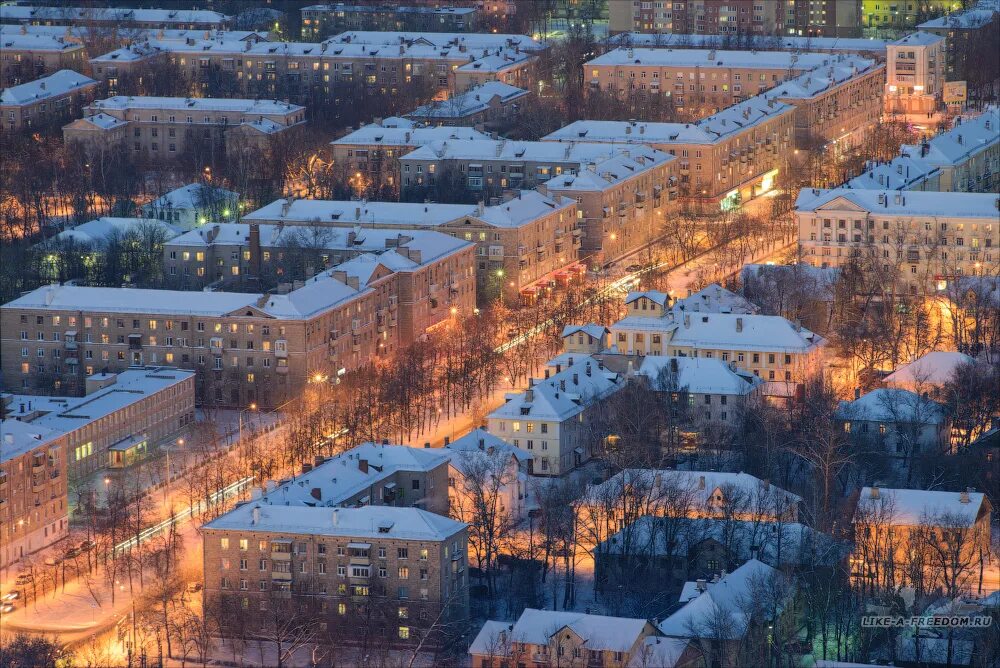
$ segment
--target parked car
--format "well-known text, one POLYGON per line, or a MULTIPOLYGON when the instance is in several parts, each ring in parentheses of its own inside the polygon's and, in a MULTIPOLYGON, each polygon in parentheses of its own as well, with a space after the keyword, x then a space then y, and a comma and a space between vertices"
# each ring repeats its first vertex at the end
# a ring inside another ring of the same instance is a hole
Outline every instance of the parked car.
POLYGON ((68 560, 76 558, 80 553, 79 548, 72 546, 65 550, 63 555, 63 559, 68 560))
POLYGON ((50 566, 57 566, 61 561, 61 559, 57 557, 49 557, 44 560, 45 565, 50 566))
POLYGON ((33 576, 29 573, 22 573, 17 576, 15 583, 18 586, 23 586, 29 584, 33 581, 33 576))
POLYGON ((83 552, 88 552, 92 550, 95 546, 94 541, 90 540, 85 540, 80 543, 79 549, 83 552))
POLYGON ((6 614, 14 611, 15 607, 13 603, 6 603, 0 604, 0 613, 6 614))
POLYGON ((19 599, 21 595, 20 591, 13 590, 15 591, 10 591, 3 595, 0 599, 5 602, 11 602, 19 599))

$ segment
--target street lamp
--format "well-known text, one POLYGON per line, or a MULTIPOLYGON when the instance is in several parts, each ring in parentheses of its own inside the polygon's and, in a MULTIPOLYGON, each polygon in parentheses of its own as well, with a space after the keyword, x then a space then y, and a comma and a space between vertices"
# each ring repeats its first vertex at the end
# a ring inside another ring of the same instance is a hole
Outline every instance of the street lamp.
POLYGON ((243 417, 244 413, 248 413, 251 411, 255 411, 257 407, 256 403, 250 403, 248 407, 244 409, 239 412, 238 420, 239 428, 239 443, 242 444, 243 436, 243 417))

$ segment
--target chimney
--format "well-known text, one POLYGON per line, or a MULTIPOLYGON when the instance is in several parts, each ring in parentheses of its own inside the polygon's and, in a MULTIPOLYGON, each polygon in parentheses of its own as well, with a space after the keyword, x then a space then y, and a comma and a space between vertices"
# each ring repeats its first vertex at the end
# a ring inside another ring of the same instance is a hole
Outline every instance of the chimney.
POLYGON ((738 333, 743 331, 743 318, 739 316, 736 320, 736 330, 738 333))
POLYGON ((702 578, 696 579, 696 590, 699 592, 705 592, 707 589, 707 580, 702 578))
POLYGON ((444 439, 444 446, 447 447, 450 443, 450 436, 445 436, 444 439))
POLYGON ((252 510, 252 524, 256 526, 260 521, 260 510, 259 506, 255 506, 252 510))
POLYGON ((706 487, 706 482, 705 477, 706 476, 703 475, 699 476, 698 489, 703 491, 706 487))
POLYGON ((588 361, 586 364, 585 369, 585 373, 588 377, 592 375, 591 363, 588 361))
POLYGON ((877 484, 873 484, 870 490, 870 499, 880 499, 880 492, 879 488, 877 484))
POLYGON ((312 488, 310 493, 313 498, 319 501, 323 500, 322 499, 322 493, 321 488, 312 488))
POLYGON ((359 459, 359 470, 363 473, 367 474, 369 470, 369 463, 367 459, 359 459))
POLYGON ((970 492, 973 491, 972 488, 966 488, 966 490, 960 493, 960 503, 965 504, 970 504, 970 492))
POLYGON ((249 227, 249 240, 251 269, 253 277, 259 277, 260 273, 261 249, 259 224, 255 223, 251 223, 249 227))
POLYGON ((332 524, 334 527, 338 526, 338 509, 334 509, 332 513, 332 524))
POLYGON ((526 403, 532 402, 534 398, 532 393, 534 392, 532 388, 527 388, 524 393, 524 399, 526 403))
POLYGON ((579 376, 576 372, 573 375, 573 384, 575 385, 579 385, 579 376))
POLYGON ((685 314, 684 319, 684 327, 687 329, 691 328, 690 327, 690 316, 689 314, 685 314))
POLYGON ((670 357, 670 369, 672 373, 677 373, 679 370, 679 365, 678 361, 676 357, 670 357))
POLYGON ((483 438, 479 438, 478 441, 478 449, 480 450, 484 450, 485 448, 485 441, 483 438))

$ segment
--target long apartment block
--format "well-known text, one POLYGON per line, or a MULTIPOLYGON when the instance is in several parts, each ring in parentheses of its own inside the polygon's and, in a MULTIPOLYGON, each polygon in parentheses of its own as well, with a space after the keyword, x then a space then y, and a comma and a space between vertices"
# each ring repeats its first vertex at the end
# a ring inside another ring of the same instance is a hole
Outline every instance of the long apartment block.
POLYGON ((44 76, 63 70, 82 71, 85 61, 85 50, 82 44, 70 41, 62 37, 28 34, 2 34, 0 38, 0 85, 6 87, 24 84, 44 76))
POLYGON ((533 284, 547 280, 558 280, 558 273, 572 270, 578 256, 582 233, 578 204, 574 198, 528 190, 517 190, 491 206, 455 204, 280 199, 243 217, 244 223, 261 225, 262 240, 266 239, 265 225, 282 226, 288 234, 313 236, 321 228, 320 237, 328 231, 334 240, 348 233, 344 248, 357 247, 384 238, 385 231, 405 235, 416 234, 410 230, 437 231, 475 244, 475 272, 478 295, 484 299, 493 299, 502 293, 507 297, 513 297, 533 284))
POLYGON ((72 70, 61 70, 48 76, 30 82, 4 89, 0 95, 0 122, 5 130, 12 131, 27 128, 39 128, 55 122, 65 121, 74 116, 86 104, 93 100, 97 87, 97 81, 72 70))
POLYGON ((150 97, 116 96, 94 102, 85 109, 85 117, 64 126, 63 133, 66 144, 76 142, 94 147, 105 147, 113 143, 121 143, 127 151, 148 160, 169 160, 177 157, 190 147, 207 150, 206 146, 217 146, 222 150, 235 150, 259 146, 270 137, 305 123, 305 107, 272 100, 212 98, 150 97))
POLYGON ((438 323, 474 308, 473 244, 443 236, 448 245, 438 244, 436 255, 424 261, 420 250, 403 247, 357 257, 281 293, 194 292, 52 285, 39 288, 0 307, 4 385, 37 392, 83 385, 86 359, 113 373, 133 366, 165 364, 195 370, 199 403, 238 406, 254 403, 272 407, 294 396, 310 379, 340 376, 408 343, 438 323), (85 332, 78 341, 73 364, 64 353, 66 331, 85 332), (20 352, 29 345, 37 351, 25 363, 20 352))
POLYGON ((853 261, 872 271, 892 272, 913 293, 944 291, 954 282, 964 276, 977 276, 994 272, 1000 257, 1000 196, 994 193, 972 193, 839 188, 831 190, 801 190, 795 212, 803 261, 818 267, 840 267, 853 261))
POLYGON ((32 25, 62 25, 79 23, 105 27, 123 27, 149 29, 223 29, 230 17, 214 11, 178 9, 151 9, 118 7, 24 6, 11 4, 0 7, 0 23, 24 23, 32 25))

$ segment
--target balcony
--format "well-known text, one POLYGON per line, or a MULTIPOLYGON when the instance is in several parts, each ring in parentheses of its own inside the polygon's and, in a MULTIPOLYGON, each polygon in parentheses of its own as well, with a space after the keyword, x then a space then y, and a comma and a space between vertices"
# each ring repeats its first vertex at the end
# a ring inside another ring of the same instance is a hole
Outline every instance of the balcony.
MULTIPOLYGON (((140 334, 129 334, 128 339, 129 349, 134 350, 142 350, 142 342, 140 334)), ((221 344, 221 338, 220 340, 220 346, 221 344)))
POLYGON ((287 358, 288 356, 287 340, 280 339, 275 342, 274 352, 276 357, 281 358, 287 358))

